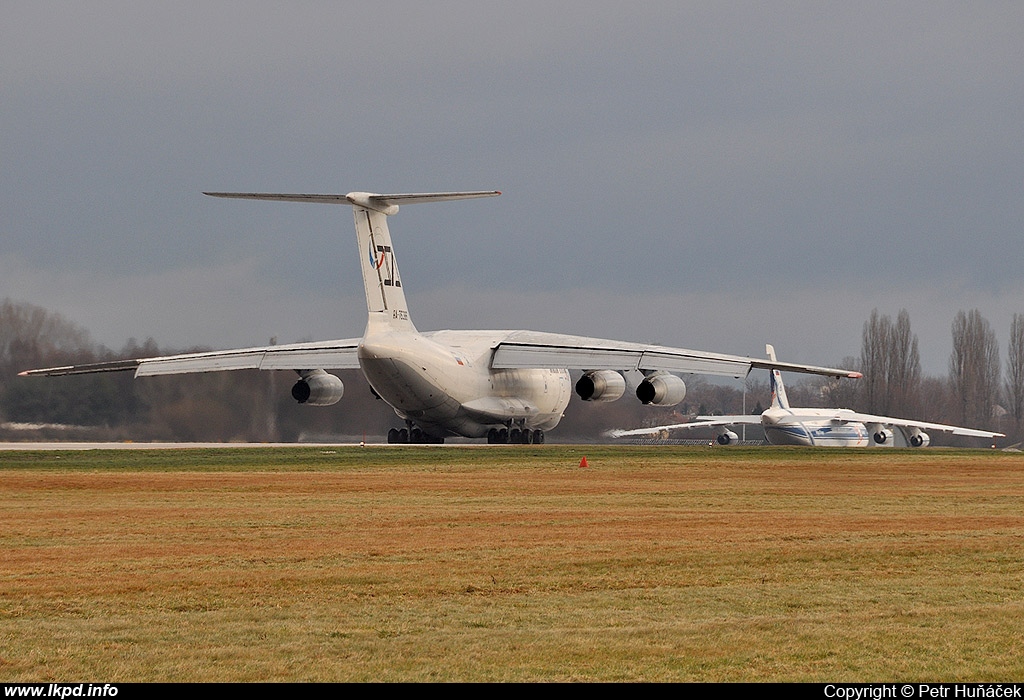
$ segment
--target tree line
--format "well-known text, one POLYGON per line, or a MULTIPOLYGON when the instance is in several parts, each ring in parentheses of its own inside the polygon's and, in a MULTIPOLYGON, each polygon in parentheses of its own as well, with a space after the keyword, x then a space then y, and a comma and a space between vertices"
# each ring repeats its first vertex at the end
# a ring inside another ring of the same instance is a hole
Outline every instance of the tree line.
POLYGON ((978 309, 957 311, 951 326, 952 347, 946 377, 926 377, 921 374, 917 337, 911 332, 909 314, 901 309, 895 321, 875 309, 864 326, 858 368, 864 375, 861 386, 852 390, 854 405, 862 411, 1003 432, 1016 441, 1020 441, 1024 402, 1024 315, 1014 314, 1012 319, 1004 381, 996 332, 978 309))
MULTIPOLYGON (((978 309, 956 312, 951 327, 952 348, 946 376, 928 376, 922 373, 917 336, 912 330, 909 313, 903 308, 894 318, 873 309, 863 327, 860 356, 847 356, 833 365, 862 372, 861 380, 801 376, 800 380, 786 380, 787 392, 791 405, 814 408, 848 408, 861 412, 1006 433, 1005 445, 1014 445, 1024 438, 1024 314, 1013 314, 1004 373, 996 333, 978 309)), ((601 423, 618 423, 614 427, 679 423, 694 415, 760 414, 771 402, 768 380, 752 373, 740 387, 710 383, 699 377, 686 378, 688 390, 684 402, 677 407, 664 409, 645 408, 635 415, 620 401, 598 410, 601 423)), ((933 432, 931 444, 977 446, 978 440, 933 432)), ((747 426, 748 438, 760 430, 747 426)), ((695 437, 701 434, 696 429, 687 435, 695 437)))
MULTIPOLYGON (((116 351, 93 342, 88 331, 56 313, 31 304, 4 299, 0 304, 0 440, 43 439, 167 441, 239 441, 254 442, 378 438, 400 422, 390 407, 375 397, 359 371, 339 372, 346 386, 343 401, 327 408, 297 405, 290 395, 293 373, 248 370, 134 379, 131 372, 68 376, 49 379, 16 376, 23 369, 203 351, 209 348, 166 348, 149 339, 141 344, 133 339, 116 351)), ((838 365, 863 372, 862 380, 811 378, 786 383, 791 403, 811 407, 833 407, 1004 432, 1013 443, 1021 439, 1024 414, 1024 314, 1014 314, 1007 351, 1005 380, 995 333, 978 310, 957 312, 951 327, 952 349, 947 377, 931 377, 922 375, 917 340, 905 309, 894 318, 873 310, 864 325, 860 357, 846 356, 838 365)), ((742 384, 712 383, 698 376, 688 376, 686 400, 676 407, 646 407, 626 398, 616 402, 593 404, 573 400, 552 439, 596 439, 607 429, 682 421, 689 415, 760 413, 771 400, 767 379, 753 375, 742 384)), ((933 435, 933 441, 953 445, 953 439, 933 435)))
POLYGON ((37 306, 7 299, 0 303, 0 440, 56 439, 133 441, 227 441, 264 442, 312 440, 322 436, 360 436, 365 432, 375 433, 396 418, 392 409, 374 397, 358 372, 345 373, 346 397, 333 407, 313 408, 296 404, 289 394, 295 374, 251 370, 154 377, 136 381, 130 371, 45 378, 16 376, 24 369, 204 351, 205 347, 163 348, 150 338, 141 344, 133 338, 117 351, 93 342, 88 332, 60 315, 37 306))

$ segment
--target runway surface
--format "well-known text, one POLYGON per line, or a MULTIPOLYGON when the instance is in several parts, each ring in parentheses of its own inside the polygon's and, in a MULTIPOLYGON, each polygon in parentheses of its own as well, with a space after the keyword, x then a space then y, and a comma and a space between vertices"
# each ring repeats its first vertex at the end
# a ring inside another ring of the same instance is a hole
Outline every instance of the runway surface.
MULTIPOLYGON (((346 447, 359 447, 360 443, 198 443, 151 442, 0 442, 0 451, 66 450, 120 450, 143 449, 192 449, 233 448, 302 447, 308 448, 313 447, 331 448, 346 447)), ((379 443, 367 443, 363 446, 374 446, 379 443)))

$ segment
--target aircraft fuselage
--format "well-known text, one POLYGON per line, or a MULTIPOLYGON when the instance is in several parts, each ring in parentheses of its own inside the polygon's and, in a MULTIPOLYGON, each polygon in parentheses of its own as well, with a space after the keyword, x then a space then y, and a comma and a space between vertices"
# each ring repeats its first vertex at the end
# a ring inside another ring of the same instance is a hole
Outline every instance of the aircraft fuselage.
POLYGON ((841 419, 841 413, 802 412, 790 409, 774 408, 766 411, 762 414, 761 421, 767 441, 774 445, 824 446, 847 447, 867 447, 871 445, 871 434, 862 422, 848 422, 841 419))
POLYGON ((552 369, 490 369, 491 348, 506 335, 501 332, 441 331, 426 333, 382 329, 367 333, 358 349, 359 366, 375 393, 395 409, 398 415, 436 436, 485 437, 492 428, 509 427, 532 430, 550 430, 558 424, 571 396, 571 386, 568 371, 552 369))

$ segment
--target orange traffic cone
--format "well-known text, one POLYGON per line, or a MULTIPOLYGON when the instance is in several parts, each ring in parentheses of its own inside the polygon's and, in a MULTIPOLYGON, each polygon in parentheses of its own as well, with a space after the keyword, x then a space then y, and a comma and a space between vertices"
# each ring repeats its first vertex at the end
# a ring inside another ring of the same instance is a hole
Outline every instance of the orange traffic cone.
POLYGON ((589 466, 586 458, 584 455, 581 460, 579 466, 579 468, 586 468, 589 466))

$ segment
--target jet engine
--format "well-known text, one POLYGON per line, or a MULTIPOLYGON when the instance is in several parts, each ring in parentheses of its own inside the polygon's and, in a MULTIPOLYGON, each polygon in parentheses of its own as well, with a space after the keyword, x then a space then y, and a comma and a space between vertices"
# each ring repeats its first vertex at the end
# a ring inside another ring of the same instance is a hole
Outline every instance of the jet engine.
POLYGON ((575 385, 575 391, 583 401, 608 402, 617 400, 624 394, 626 386, 623 375, 613 370, 599 370, 585 372, 575 385))
POLYGON ((919 432, 912 433, 909 438, 909 444, 913 447, 927 447, 930 443, 930 436, 926 433, 922 431, 917 431, 919 432))
POLYGON ((726 430, 718 435, 716 439, 718 443, 723 446, 736 443, 739 441, 739 436, 734 432, 726 430))
POLYGON ((893 440, 893 433, 890 429, 881 428, 873 432, 872 437, 875 443, 879 445, 892 444, 893 440))
POLYGON ((316 406, 327 406, 335 404, 343 397, 344 387, 342 380, 338 377, 328 373, 322 369, 300 372, 300 378, 291 389, 292 396, 298 403, 316 406))
POLYGON ((648 375, 641 381, 636 390, 636 396, 644 404, 673 406, 679 403, 685 398, 686 388, 682 379, 677 376, 664 371, 657 371, 648 375))

